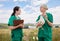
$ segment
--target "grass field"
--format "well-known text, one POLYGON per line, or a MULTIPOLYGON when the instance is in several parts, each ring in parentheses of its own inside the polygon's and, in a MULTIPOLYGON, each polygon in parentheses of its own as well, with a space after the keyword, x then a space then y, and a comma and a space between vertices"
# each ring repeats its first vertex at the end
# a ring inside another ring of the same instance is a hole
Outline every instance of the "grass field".
MULTIPOLYGON (((23 29, 24 33, 23 41, 37 41, 38 40, 37 35, 37 31, 39 30, 35 29, 23 29), (28 32, 27 33, 27 31, 28 31, 28 32)), ((10 34, 11 36, 11 31, 8 29, 0 29, 0 41, 11 41, 11 39, 10 34)), ((60 41, 60 28, 53 28, 53 41, 60 41)))

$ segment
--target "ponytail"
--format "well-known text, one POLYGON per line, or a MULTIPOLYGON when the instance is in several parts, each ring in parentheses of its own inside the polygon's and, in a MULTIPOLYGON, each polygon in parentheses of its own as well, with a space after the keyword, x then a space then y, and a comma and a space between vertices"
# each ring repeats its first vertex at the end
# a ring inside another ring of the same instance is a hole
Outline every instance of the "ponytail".
POLYGON ((15 13, 14 11, 11 15, 11 16, 15 15, 15 13))
POLYGON ((19 6, 15 6, 17 7, 14 7, 13 12, 11 15, 11 16, 15 15, 16 11, 18 11, 20 7, 19 6))

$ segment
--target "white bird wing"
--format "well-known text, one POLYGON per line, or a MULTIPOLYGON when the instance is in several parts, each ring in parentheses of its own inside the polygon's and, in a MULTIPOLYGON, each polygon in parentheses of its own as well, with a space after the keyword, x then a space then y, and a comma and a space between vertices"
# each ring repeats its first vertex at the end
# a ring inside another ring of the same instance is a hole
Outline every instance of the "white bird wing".
POLYGON ((40 18, 39 22, 42 22, 44 25, 45 21, 44 18, 42 17, 44 16, 40 16, 40 18))

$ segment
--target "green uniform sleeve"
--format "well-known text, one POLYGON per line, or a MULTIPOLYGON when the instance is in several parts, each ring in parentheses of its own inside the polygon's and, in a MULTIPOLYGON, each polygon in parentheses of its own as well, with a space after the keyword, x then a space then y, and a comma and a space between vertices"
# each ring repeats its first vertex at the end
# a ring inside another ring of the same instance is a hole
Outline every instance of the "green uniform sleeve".
POLYGON ((53 15, 51 14, 48 15, 48 20, 53 23, 53 15))
POLYGON ((13 26, 14 16, 12 16, 9 18, 8 25, 9 26, 13 26))
POLYGON ((40 14, 36 20, 36 22, 38 22, 40 18, 40 14))

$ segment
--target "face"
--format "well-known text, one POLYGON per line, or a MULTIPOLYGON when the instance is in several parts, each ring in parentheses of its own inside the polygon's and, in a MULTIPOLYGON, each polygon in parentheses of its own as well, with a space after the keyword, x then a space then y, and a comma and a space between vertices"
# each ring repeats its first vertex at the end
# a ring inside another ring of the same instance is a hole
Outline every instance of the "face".
POLYGON ((16 10, 16 14, 19 15, 20 15, 21 11, 20 8, 17 12, 16 10))
POLYGON ((42 12, 46 12, 46 9, 44 7, 40 7, 40 11, 42 12))

